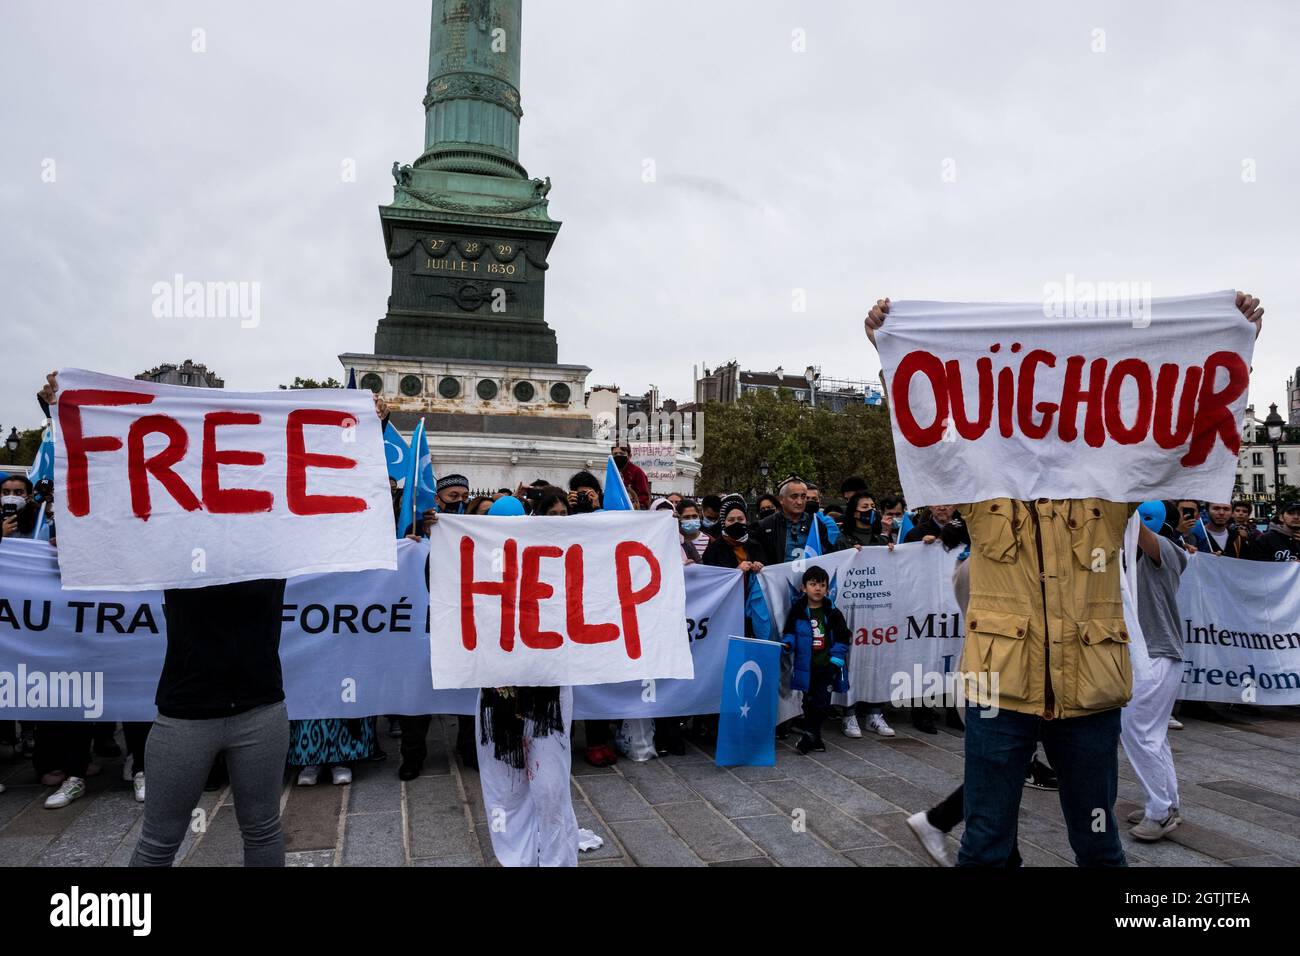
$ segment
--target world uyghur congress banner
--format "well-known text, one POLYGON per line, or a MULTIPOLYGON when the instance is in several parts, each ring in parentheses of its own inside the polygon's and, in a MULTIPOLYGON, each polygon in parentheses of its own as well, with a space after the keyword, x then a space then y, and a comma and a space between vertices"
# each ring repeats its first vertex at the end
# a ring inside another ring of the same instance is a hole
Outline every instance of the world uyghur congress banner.
POLYGON ((666 512, 619 512, 574 515, 562 521, 543 516, 441 516, 430 534, 431 665, 435 689, 512 686, 570 686, 693 676, 692 658, 682 622, 686 618, 680 536, 675 518, 666 512))
MULTIPOLYGON (((0 716, 4 719, 150 721, 156 716, 153 700, 166 646, 166 624, 160 591, 112 592, 61 591, 54 550, 46 543, 6 538, 0 545, 0 716)), ((424 579, 428 543, 397 541, 398 569, 302 576, 287 583, 280 650, 290 718, 361 717, 383 714, 474 714, 476 690, 433 690, 430 678, 427 592, 424 579)), ((695 566, 684 569, 686 618, 677 624, 695 664, 693 680, 649 680, 575 688, 575 718, 649 717, 715 713, 718 709, 728 636, 743 633, 742 574, 738 570, 695 566)))
POLYGON ((912 506, 1010 497, 1016 499, 1098 497, 1119 502, 1183 497, 1225 501, 1234 483, 1255 331, 1236 308, 1233 291, 1202 295, 1127 302, 1044 302, 1020 304, 896 302, 875 337, 886 378, 897 463, 904 493, 912 506))
POLYGON ((392 511, 382 435, 370 393, 366 390, 320 389, 249 393, 163 385, 67 368, 59 373, 59 398, 51 413, 55 421, 58 553, 63 585, 75 589, 143 590, 198 587, 263 578, 287 578, 308 573, 396 568, 392 511))

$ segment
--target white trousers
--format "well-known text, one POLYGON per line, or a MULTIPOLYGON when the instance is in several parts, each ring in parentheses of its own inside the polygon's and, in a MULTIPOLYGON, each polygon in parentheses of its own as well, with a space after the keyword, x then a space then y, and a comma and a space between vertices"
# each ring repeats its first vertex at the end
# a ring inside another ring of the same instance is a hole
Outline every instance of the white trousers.
POLYGON ((1145 813, 1151 820, 1164 821, 1171 807, 1179 806, 1177 782, 1172 754, 1168 741, 1168 724, 1184 671, 1184 663, 1164 658, 1151 658, 1149 679, 1134 681, 1132 698, 1121 714, 1121 739, 1124 750, 1146 793, 1145 813))
POLYGON ((565 730, 542 737, 525 739, 525 767, 519 771, 493 756, 494 744, 481 742, 480 707, 475 708, 475 736, 484 805, 494 853, 502 866, 577 866, 579 833, 572 803, 570 778, 571 766, 570 725, 573 700, 572 687, 561 687, 560 704, 565 730))

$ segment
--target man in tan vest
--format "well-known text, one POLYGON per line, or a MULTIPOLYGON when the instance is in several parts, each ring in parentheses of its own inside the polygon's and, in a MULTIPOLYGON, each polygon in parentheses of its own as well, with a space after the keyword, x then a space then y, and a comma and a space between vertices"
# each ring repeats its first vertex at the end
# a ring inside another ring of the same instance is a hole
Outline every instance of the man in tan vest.
MULTIPOLYGON (((1060 782, 1059 797, 1070 841, 1079 866, 1122 866, 1126 863, 1113 810, 1117 793, 1120 711, 1131 695, 1132 676, 1120 588, 1122 568, 1119 553, 1127 520, 1137 505, 1094 498, 1024 501, 1001 498, 957 505, 971 533, 970 599, 961 671, 970 676, 965 741, 965 830, 958 858, 958 866, 1006 866, 1015 845, 1024 771, 1040 738, 1060 782)), ((1263 313, 1259 300, 1239 291, 1236 306, 1259 333, 1263 313)), ((881 299, 863 322, 872 344, 889 311, 891 300, 881 299)))

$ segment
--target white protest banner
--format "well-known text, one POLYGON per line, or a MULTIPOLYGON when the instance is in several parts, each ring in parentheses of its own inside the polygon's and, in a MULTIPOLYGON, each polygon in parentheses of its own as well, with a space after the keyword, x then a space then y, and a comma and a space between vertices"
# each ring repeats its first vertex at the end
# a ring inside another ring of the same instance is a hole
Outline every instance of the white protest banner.
POLYGON ((889 388, 889 403, 899 475, 910 506, 1010 497, 1017 499, 1098 497, 1119 502, 1184 497, 1226 501, 1234 484, 1255 330, 1236 308, 1232 291, 1116 304, 1105 300, 1011 304, 896 302, 875 336, 889 388))
POLYGON ((1180 581, 1178 596, 1185 663, 1179 696, 1183 699, 1268 705, 1300 705, 1300 563, 1240 560, 1201 553, 1192 555, 1180 581))
POLYGON ((198 587, 263 578, 285 578, 307 573, 396 568, 395 540, 383 440, 368 390, 322 389, 249 393, 164 385, 68 369, 60 371, 56 423, 56 513, 62 581, 66 588, 130 590, 198 587))
MULTIPOLYGON (((167 643, 161 591, 89 592, 61 590, 54 549, 44 542, 7 538, 0 545, 0 719, 150 721, 156 717, 154 697, 167 643)), ((401 540, 397 541, 398 569, 301 576, 287 582, 280 646, 286 703, 290 719, 356 718, 379 714, 475 714, 476 690, 433 690, 430 680, 427 591, 424 577, 429 543, 401 540)), ((696 663, 692 680, 650 680, 576 688, 573 718, 647 718, 717 712, 728 636, 744 630, 741 571, 693 565, 685 568, 687 620, 677 622, 696 663)))
MULTIPOLYGON (((829 599, 840 610, 853 637, 848 663, 849 693, 835 695, 834 702, 840 705, 859 702, 908 704, 954 680, 943 675, 956 672, 965 633, 951 583, 958 552, 946 552, 941 545, 916 543, 894 547, 864 547, 767 567, 759 575, 775 627, 779 633, 800 590, 799 585, 806 567, 820 565, 830 576, 829 599)), ((799 695, 788 692, 789 660, 783 666, 781 720, 798 713, 799 695)))
POLYGON ((651 512, 605 512, 567 517, 440 516, 430 536, 431 667, 434 688, 579 685, 693 676, 692 659, 683 621, 686 617, 680 538, 675 518, 665 511, 651 512))
POLYGON ((632 443, 630 447, 632 461, 644 471, 649 482, 671 482, 676 476, 676 446, 671 443, 632 443))

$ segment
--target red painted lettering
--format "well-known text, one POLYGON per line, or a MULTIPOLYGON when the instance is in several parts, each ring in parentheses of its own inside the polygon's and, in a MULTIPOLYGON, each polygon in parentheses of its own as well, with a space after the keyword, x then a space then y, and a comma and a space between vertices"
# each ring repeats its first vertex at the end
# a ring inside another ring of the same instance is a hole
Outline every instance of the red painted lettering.
POLYGON ((521 641, 525 646, 536 649, 553 649, 561 646, 564 636, 556 631, 540 631, 540 601, 552 597, 553 588, 539 579, 540 561, 544 558, 560 558, 564 553, 560 547, 545 545, 525 546, 522 555, 519 598, 519 632, 521 641))
POLYGON ((147 521, 152 513, 148 476, 154 477, 184 510, 190 512, 199 510, 203 506, 193 492, 172 469, 185 456, 188 446, 188 436, 181 424, 169 416, 159 414, 140 417, 131 424, 128 434, 128 482, 133 513, 142 520, 147 521), (144 436, 155 433, 166 436, 168 443, 163 449, 150 458, 145 459, 144 436))
POLYGON ((122 449, 122 439, 110 436, 84 436, 80 409, 85 406, 117 406, 152 403, 153 396, 145 393, 92 389, 75 389, 63 393, 56 407, 59 420, 60 436, 64 446, 67 460, 64 493, 70 515, 81 517, 90 512, 87 453, 113 451, 122 449))
POLYGON ((566 583, 565 587, 566 607, 566 625, 570 640, 580 644, 597 644, 616 640, 619 635, 619 627, 614 623, 590 624, 586 623, 583 603, 584 579, 583 553, 581 545, 574 544, 567 551, 565 557, 566 583))
POLYGON ((1218 351, 1209 356, 1205 364, 1189 450, 1180 461, 1184 467, 1193 467, 1205 463, 1214 445, 1216 434, 1221 438, 1226 449, 1236 456, 1240 450, 1240 436, 1235 419, 1229 405, 1245 392, 1249 384, 1249 370, 1239 354, 1226 351, 1218 351), (1227 372, 1228 380, 1222 391, 1215 391, 1215 380, 1220 369, 1227 372))
POLYGON ((323 409, 297 409, 289 414, 287 424, 287 500, 290 511, 297 515, 352 513, 367 510, 367 504, 363 498, 348 496, 310 495, 306 492, 308 468, 353 469, 357 462, 349 457, 306 452, 303 428, 313 425, 317 426, 352 427, 356 420, 347 412, 323 409))
POLYGON ((1149 431, 1153 407, 1153 390, 1149 367, 1145 362, 1136 358, 1128 358, 1119 361, 1113 366, 1106 387, 1104 397, 1105 427, 1115 442, 1122 445, 1137 444, 1145 440, 1149 431), (1121 393, 1125 378, 1131 378, 1137 387, 1138 399, 1135 420, 1131 426, 1126 426, 1121 415, 1121 393))
POLYGON ((942 362, 933 353, 917 350, 908 353, 901 359, 895 372, 891 388, 893 406, 895 410, 895 420, 902 435, 909 443, 917 447, 927 447, 941 440, 948 415, 948 391, 942 362), (931 424, 923 428, 918 424, 912 414, 909 399, 910 380, 917 374, 924 375, 929 380, 935 404, 935 418, 931 424))
POLYGON ((268 512, 272 510, 273 496, 270 491, 238 488, 224 489, 220 486, 219 465, 259 466, 265 464, 265 456, 259 452, 236 450, 219 451, 216 446, 216 431, 221 426, 254 425, 261 423, 260 414, 228 411, 215 411, 205 414, 201 476, 201 484, 204 508, 213 514, 244 514, 268 512))
POLYGON ((661 577, 659 564, 650 549, 640 542, 624 541, 615 546, 615 557, 617 590, 621 611, 625 643, 629 658, 635 660, 641 657, 641 649, 636 607, 654 597, 660 591, 661 577), (650 571, 650 579, 645 586, 638 590, 632 588, 631 560, 634 556, 643 559, 650 571))
POLYGON ((500 627, 500 643, 503 651, 513 651, 515 632, 516 600, 518 574, 517 541, 509 537, 504 544, 504 571, 500 582, 474 580, 474 541, 466 534, 460 541, 460 606, 463 647, 469 651, 477 647, 477 631, 474 613, 474 595, 478 594, 498 597, 501 602, 500 627))

